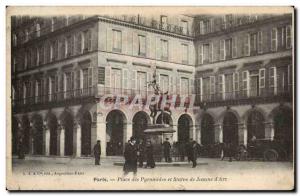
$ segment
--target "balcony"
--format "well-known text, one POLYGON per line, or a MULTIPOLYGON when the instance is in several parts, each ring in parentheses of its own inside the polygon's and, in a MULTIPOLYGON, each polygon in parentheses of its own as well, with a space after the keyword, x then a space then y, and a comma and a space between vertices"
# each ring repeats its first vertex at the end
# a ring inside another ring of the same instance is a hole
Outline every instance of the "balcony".
POLYGON ((282 87, 272 88, 265 88, 257 90, 248 90, 250 91, 245 90, 230 92, 221 93, 207 94, 199 95, 201 94, 196 94, 196 105, 200 105, 200 107, 207 107, 205 108, 214 107, 224 106, 237 105, 252 105, 264 103, 285 102, 292 102, 293 91, 292 90, 293 86, 291 84, 288 88, 284 89, 282 87))
MULTIPOLYGON (((52 108, 57 107, 62 107, 81 104, 86 103, 92 103, 98 101, 105 95, 110 95, 104 100, 107 102, 113 102, 116 100, 116 96, 128 96, 128 104, 132 101, 136 95, 140 95, 144 105, 145 103, 146 105, 147 97, 154 94, 153 90, 138 90, 132 89, 114 88, 106 87, 100 85, 92 87, 83 89, 79 89, 68 91, 60 92, 53 94, 44 95, 14 100, 12 101, 13 107, 13 112, 18 113, 34 111, 39 110, 43 110, 52 108)), ((176 100, 175 107, 179 107, 181 103, 180 98, 177 94, 176 100)), ((185 105, 189 103, 189 99, 185 99, 185 105)), ((168 99, 170 100, 173 98, 169 95, 168 99)))

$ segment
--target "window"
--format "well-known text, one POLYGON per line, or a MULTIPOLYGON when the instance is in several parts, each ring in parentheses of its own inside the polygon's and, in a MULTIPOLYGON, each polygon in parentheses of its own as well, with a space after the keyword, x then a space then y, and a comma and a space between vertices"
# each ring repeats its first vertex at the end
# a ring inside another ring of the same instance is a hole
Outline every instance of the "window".
POLYGON ((225 99, 232 99, 234 94, 234 81, 233 74, 226 74, 225 77, 225 99))
POLYGON ((271 51, 277 51, 277 28, 273 28, 271 32, 271 51))
POLYGON ((212 42, 210 43, 209 44, 209 49, 210 47, 209 52, 209 62, 214 62, 214 49, 213 42, 212 42))
POLYGON ((263 68, 261 69, 259 69, 259 83, 260 95, 263 95, 264 91, 263 93, 263 88, 265 88, 265 69, 263 68))
POLYGON ((183 32, 184 34, 188 34, 188 22, 183 20, 181 22, 181 27, 183 28, 183 32))
POLYGON ((255 55, 257 52, 257 35, 258 34, 254 33, 250 35, 250 51, 251 49, 250 53, 251 55, 255 55))
POLYGON ((243 91, 243 95, 248 97, 249 95, 249 89, 250 91, 249 86, 249 71, 243 71, 242 73, 242 77, 243 91))
POLYGON ((38 22, 36 25, 36 36, 39 37, 40 37, 40 24, 38 22))
POLYGON ((67 56, 68 57, 72 55, 74 50, 74 38, 73 40, 72 36, 68 36, 67 39, 67 44, 66 48, 67 48, 66 52, 67 56))
POLYGON ((55 20, 54 18, 51 18, 51 32, 55 31, 54 30, 55 20))
POLYGON ((237 56, 237 37, 233 37, 232 40, 232 58, 236 58, 237 56))
POLYGON ((237 98, 239 91, 239 73, 237 72, 235 72, 233 76, 234 80, 234 94, 235 98, 237 98))
POLYGON ((259 31, 257 35, 257 51, 260 55, 263 51, 263 35, 262 31, 259 31))
MULTIPOLYGON (((189 93, 189 79, 184 77, 181 77, 180 80, 180 91, 181 95, 188 95, 189 93)), ((165 90, 164 92, 166 92, 165 90)))
POLYGON ((83 37, 82 33, 78 33, 76 37, 77 37, 76 42, 77 40, 76 47, 77 54, 81 54, 83 51, 83 37))
POLYGON ((226 39, 225 42, 225 51, 226 59, 231 59, 232 57, 232 39, 230 38, 231 39, 226 39))
POLYGON ((188 45, 187 44, 183 44, 181 45, 182 49, 182 63, 184 64, 188 64, 188 45))
POLYGON ((168 61, 168 41, 166 40, 161 39, 161 48, 162 54, 161 55, 161 59, 166 61, 167 59, 168 61))
POLYGON ((244 38, 244 49, 243 47, 244 51, 244 55, 246 56, 250 56, 250 34, 247 34, 244 38))
POLYGON ((220 40, 220 60, 225 60, 225 40, 220 40))
POLYGON ((113 30, 113 51, 116 52, 121 52, 122 50, 122 35, 121 31, 117 30, 113 30))
POLYGON ((201 35, 206 34, 210 32, 211 28, 210 20, 202 20, 202 22, 201 20, 199 24, 200 32, 201 35))
POLYGON ((210 76, 210 99, 213 100, 214 100, 215 96, 215 76, 210 76))
POLYGON ((208 101, 210 100, 211 90, 211 78, 209 77, 204 77, 206 78, 202 78, 202 100, 204 101, 208 101))
POLYGON ((105 67, 98 67, 98 84, 100 84, 104 85, 105 83, 105 67))
POLYGON ((203 45, 201 45, 203 44, 199 45, 199 60, 198 58, 199 64, 203 64, 203 45))
POLYGON ((273 94, 277 94, 277 76, 276 67, 270 67, 269 72, 269 85, 270 89, 273 94))
POLYGON ((44 64, 45 63, 44 60, 44 54, 45 50, 44 52, 44 46, 41 46, 39 49, 39 61, 38 65, 44 64))
POLYGON ((210 54, 209 49, 210 49, 209 44, 204 44, 203 47, 203 63, 209 63, 209 59, 210 57, 209 52, 210 54))
POLYGON ((168 20, 167 22, 167 16, 161 15, 160 20, 161 25, 167 24, 168 20))
POLYGON ((289 26, 286 26, 286 48, 289 49, 292 47, 291 31, 291 25, 287 25, 289 26))
POLYGON ((225 76, 223 75, 219 75, 218 78, 218 87, 220 99, 225 99, 225 76))
POLYGON ((38 46, 36 49, 36 64, 37 66, 40 65, 40 55, 39 57, 40 54, 38 46))
POLYGON ((53 54, 54 56, 54 43, 51 43, 50 46, 50 62, 52 62, 54 58, 53 54))
POLYGON ((84 32, 84 35, 83 46, 84 44, 83 49, 84 47, 83 52, 91 51, 92 41, 91 35, 91 31, 89 30, 88 30, 84 32))
POLYGON ((138 45, 139 43, 138 48, 138 55, 141 56, 146 56, 146 37, 142 35, 139 35, 138 38, 138 45))

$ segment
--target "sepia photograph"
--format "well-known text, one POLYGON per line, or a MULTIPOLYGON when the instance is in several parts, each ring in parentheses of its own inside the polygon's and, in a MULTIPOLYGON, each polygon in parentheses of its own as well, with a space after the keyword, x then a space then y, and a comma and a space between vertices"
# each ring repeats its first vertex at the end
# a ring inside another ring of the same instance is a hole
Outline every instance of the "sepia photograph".
POLYGON ((179 190, 194 191, 247 190, 295 191, 295 80, 294 45, 295 30, 294 7, 205 7, 191 6, 187 7, 157 6, 126 7, 46 6, 7 6, 6 11, 6 78, 7 121, 6 136, 7 147, 6 162, 6 188, 10 191, 75 190, 106 191, 175 191, 179 190))

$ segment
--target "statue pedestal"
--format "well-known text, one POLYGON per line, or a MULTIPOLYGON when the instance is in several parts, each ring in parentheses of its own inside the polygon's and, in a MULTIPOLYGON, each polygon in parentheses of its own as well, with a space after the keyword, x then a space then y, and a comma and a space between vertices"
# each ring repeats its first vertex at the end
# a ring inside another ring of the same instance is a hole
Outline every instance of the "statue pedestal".
POLYGON ((173 134, 175 131, 173 128, 168 125, 161 124, 158 124, 154 125, 149 125, 145 131, 144 129, 144 131, 146 138, 144 138, 148 141, 150 140, 153 146, 153 152, 155 161, 161 161, 164 155, 163 156, 163 152, 162 143, 168 138, 170 143, 172 143, 173 139, 173 134))

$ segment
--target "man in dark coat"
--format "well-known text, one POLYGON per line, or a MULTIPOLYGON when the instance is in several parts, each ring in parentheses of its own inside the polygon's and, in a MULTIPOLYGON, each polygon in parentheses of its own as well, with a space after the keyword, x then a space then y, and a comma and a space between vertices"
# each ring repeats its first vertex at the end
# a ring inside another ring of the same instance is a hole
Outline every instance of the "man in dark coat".
POLYGON ((145 167, 146 169, 149 165, 150 168, 154 168, 155 167, 155 163, 153 155, 153 146, 151 142, 152 141, 147 141, 146 148, 145 147, 146 155, 146 160, 147 162, 145 167))
POLYGON ((169 141, 167 140, 169 140, 167 137, 163 144, 164 153, 165 161, 166 162, 170 162, 171 161, 170 157, 170 153, 171 145, 169 141))
POLYGON ((97 140, 97 142, 94 146, 93 150, 95 159, 95 165, 100 165, 100 161, 101 149, 100 140, 97 140))
POLYGON ((145 148, 144 145, 145 145, 143 140, 141 138, 139 142, 138 141, 137 149, 138 157, 139 167, 143 167, 144 157, 145 152, 145 148))
POLYGON ((133 172, 134 174, 134 176, 136 176, 137 170, 137 151, 136 142, 135 138, 131 137, 128 143, 129 144, 126 144, 124 153, 125 163, 123 168, 124 174, 125 177, 129 172, 133 172))
POLYGON ((193 164, 192 168, 193 167, 194 169, 197 165, 197 158, 199 146, 197 142, 196 141, 192 141, 191 146, 191 160, 193 164))
POLYGON ((193 141, 191 138, 190 141, 186 143, 186 152, 188 160, 188 162, 192 161, 192 149, 193 141))

